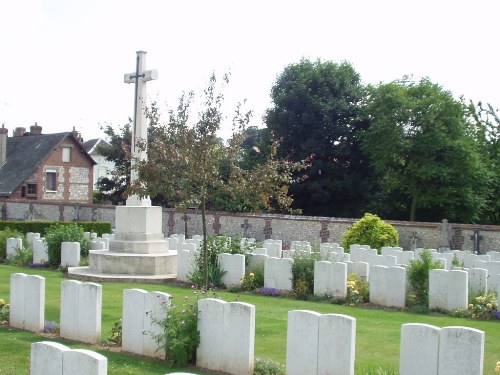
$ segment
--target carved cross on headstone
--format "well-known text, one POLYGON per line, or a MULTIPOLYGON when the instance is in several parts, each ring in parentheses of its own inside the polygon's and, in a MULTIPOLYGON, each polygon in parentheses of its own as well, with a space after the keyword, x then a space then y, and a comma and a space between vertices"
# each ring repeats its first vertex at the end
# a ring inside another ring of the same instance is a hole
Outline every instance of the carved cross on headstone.
POLYGON ((473 242, 473 253, 476 254, 480 254, 480 240, 484 239, 482 238, 484 237, 479 234, 479 230, 476 229, 471 237, 470 237, 473 242))
POLYGON ((246 238, 248 237, 248 229, 249 229, 253 226, 249 223, 248 219, 244 219, 244 223, 239 226, 243 229, 243 237, 246 238))
MULTIPOLYGON (((134 167, 135 159, 141 160, 147 160, 147 155, 146 150, 139 151, 137 147, 138 140, 142 140, 147 145, 147 134, 146 103, 147 97, 146 86, 145 82, 152 80, 156 80, 158 76, 157 70, 145 70, 146 62, 146 51, 138 51, 136 61, 136 70, 132 73, 125 74, 124 79, 125 83, 135 83, 134 109, 134 113, 131 144, 131 183, 137 180, 138 176, 134 167)), ((132 206, 151 206, 150 198, 140 199, 136 196, 132 196, 127 199, 127 205, 132 206)))

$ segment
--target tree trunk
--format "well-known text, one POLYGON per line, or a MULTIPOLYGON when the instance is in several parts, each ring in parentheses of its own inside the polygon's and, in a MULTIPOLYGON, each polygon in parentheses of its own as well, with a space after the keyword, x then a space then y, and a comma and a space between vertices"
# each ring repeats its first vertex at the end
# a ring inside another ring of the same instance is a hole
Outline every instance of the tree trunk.
POLYGON ((202 194, 201 203, 202 228, 203 234, 203 273, 205 290, 208 290, 208 261, 207 240, 207 228, 206 224, 205 205, 205 196, 203 195, 202 194))

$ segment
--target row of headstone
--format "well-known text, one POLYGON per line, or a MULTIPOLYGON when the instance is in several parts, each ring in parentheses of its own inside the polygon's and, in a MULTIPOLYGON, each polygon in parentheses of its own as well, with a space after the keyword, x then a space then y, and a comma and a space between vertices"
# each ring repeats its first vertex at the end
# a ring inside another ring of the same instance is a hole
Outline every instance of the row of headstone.
POLYGON ((467 309, 468 303, 468 295, 469 291, 468 286, 468 271, 456 270, 434 269, 429 272, 429 309, 438 308, 450 311, 461 309, 467 309))
POLYGON ((64 280, 61 285, 61 299, 60 322, 60 336, 71 340, 94 344, 99 343, 101 336, 102 291, 102 286, 96 283, 84 282, 73 280, 64 280))
POLYGON ((451 375, 483 374, 484 348, 485 335, 483 331, 466 327, 447 327, 439 328, 431 325, 410 323, 402 325, 400 347, 400 375, 415 375, 428 374, 451 375))
POLYGON ((321 314, 313 311, 303 310, 297 310, 288 312, 286 359, 286 375, 300 375, 304 374, 317 375, 327 374, 354 375, 355 350, 356 320, 348 316, 337 314, 321 314))
POLYGON ((198 329, 200 333, 200 342, 197 350, 196 359, 197 366, 208 369, 233 374, 252 374, 254 361, 255 325, 255 306, 246 303, 236 302, 227 302, 216 299, 207 298, 198 301, 198 329))
POLYGON ((23 246, 22 239, 18 238, 7 238, 6 243, 6 258, 8 259, 13 256, 17 254, 18 250, 23 249, 23 246))
POLYGON ((391 267, 379 266, 372 266, 370 269, 370 303, 382 306, 404 308, 406 300, 406 295, 408 287, 406 273, 406 268, 395 266, 391 267))
POLYGON ((31 344, 30 365, 30 375, 107 375, 107 358, 100 354, 86 349, 72 349, 62 344, 55 342, 41 341, 43 342, 36 342, 31 344))

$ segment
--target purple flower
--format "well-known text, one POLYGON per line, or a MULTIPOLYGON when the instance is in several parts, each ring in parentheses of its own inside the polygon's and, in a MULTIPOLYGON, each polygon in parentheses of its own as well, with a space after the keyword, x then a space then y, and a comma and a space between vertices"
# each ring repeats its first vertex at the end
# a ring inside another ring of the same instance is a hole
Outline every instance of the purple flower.
POLYGON ((261 287, 260 292, 262 295, 273 296, 279 296, 279 290, 276 288, 262 288, 261 287))
POLYGON ((491 312, 493 316, 494 317, 498 319, 500 319, 500 310, 492 310, 491 312))

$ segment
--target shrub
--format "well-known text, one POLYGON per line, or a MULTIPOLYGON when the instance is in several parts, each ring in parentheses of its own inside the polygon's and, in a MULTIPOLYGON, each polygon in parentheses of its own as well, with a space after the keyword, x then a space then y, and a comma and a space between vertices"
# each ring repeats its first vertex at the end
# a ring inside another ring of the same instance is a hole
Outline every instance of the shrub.
POLYGON ((304 252, 297 252, 293 258, 294 262, 292 266, 293 285, 293 289, 296 294, 298 298, 306 298, 308 295, 313 293, 314 285, 314 265, 315 261, 321 260, 321 255, 318 253, 313 253, 309 254, 304 252))
POLYGON ((17 250, 16 254, 10 257, 6 260, 6 263, 13 266, 27 266, 32 262, 33 258, 33 250, 28 246, 17 250))
POLYGON ((407 276, 412 294, 410 300, 412 306, 416 311, 423 312, 428 312, 429 273, 431 269, 441 269, 442 265, 438 262, 433 262, 431 252, 425 249, 420 255, 421 259, 417 259, 410 261, 410 264, 407 269, 407 276))
POLYGON ((166 319, 156 319, 153 315, 152 320, 153 324, 158 325, 162 330, 162 334, 153 334, 153 338, 156 340, 159 349, 165 349, 165 358, 169 365, 173 367, 185 367, 192 362, 195 357, 197 348, 200 341, 200 335, 197 328, 198 318, 198 306, 197 299, 204 298, 208 295, 204 291, 200 293, 196 291, 195 293, 197 300, 193 302, 189 301, 187 295, 184 299, 183 303, 176 305, 168 301, 164 301, 163 307, 166 311, 166 319))
POLYGON ((110 332, 110 336, 108 337, 108 341, 112 342, 120 346, 121 346, 122 340, 122 327, 123 327, 122 323, 122 319, 119 319, 119 320, 115 322, 110 332))
POLYGON ((0 299, 0 324, 8 324, 9 318, 10 309, 10 305, 6 303, 3 299, 0 299))
POLYGON ((471 298, 468 309, 464 310, 457 310, 452 313, 453 316, 460 317, 465 317, 474 319, 479 320, 489 320, 493 318, 497 318, 497 308, 496 293, 487 293, 485 294, 476 296, 471 298))
POLYGON ((256 358, 254 364, 254 375, 285 375, 286 371, 284 365, 278 362, 274 361, 270 359, 264 359, 256 358))
POLYGON ((347 282, 347 291, 346 304, 351 306, 367 302, 369 301, 369 284, 365 280, 361 280, 356 273, 352 273, 348 275, 347 282))
POLYGON ((81 256, 84 257, 88 256, 88 246, 89 244, 87 239, 84 235, 84 229, 75 223, 68 225, 62 225, 58 223, 47 229, 45 237, 48 249, 48 262, 53 267, 59 266, 61 262, 61 242, 79 242, 80 246, 81 256))
POLYGON ((23 240, 23 246, 25 247, 27 246, 27 242, 24 235, 20 232, 16 230, 14 230, 9 227, 5 227, 4 229, 0 231, 0 259, 6 259, 6 250, 7 238, 22 238, 23 240))
MULTIPOLYGON (((37 221, 0 221, 0 230, 7 228, 17 231, 24 234, 31 232, 39 233, 43 236, 46 234, 47 230, 55 224, 66 225, 74 225, 74 223, 70 222, 37 221)), ((104 233, 111 233, 112 228, 110 223, 106 222, 78 222, 78 225, 82 227, 85 232, 96 232, 100 237, 104 233)))
POLYGON ((383 246, 397 246, 399 242, 399 235, 396 229, 391 225, 383 221, 376 215, 366 213, 363 218, 352 225, 343 235, 343 241, 342 245, 346 251, 349 251, 350 245, 355 244, 370 245, 371 248, 376 248, 379 252, 383 246))

